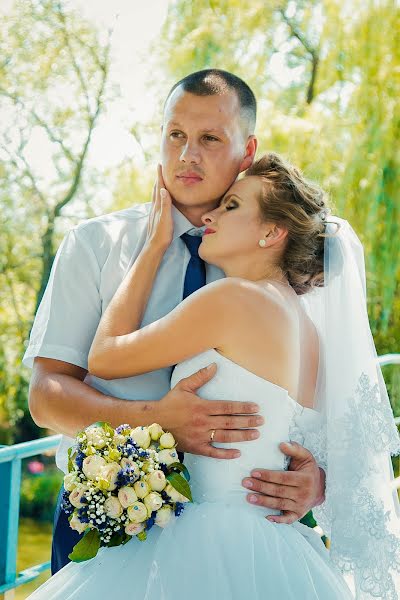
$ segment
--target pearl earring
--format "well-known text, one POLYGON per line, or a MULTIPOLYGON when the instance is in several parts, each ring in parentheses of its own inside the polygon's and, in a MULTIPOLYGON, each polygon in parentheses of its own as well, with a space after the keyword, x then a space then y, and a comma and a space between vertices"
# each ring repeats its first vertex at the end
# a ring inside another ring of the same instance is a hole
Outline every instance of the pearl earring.
POLYGON ((266 240, 262 239, 260 240, 259 241, 259 246, 261 247, 265 247, 266 245, 266 240))

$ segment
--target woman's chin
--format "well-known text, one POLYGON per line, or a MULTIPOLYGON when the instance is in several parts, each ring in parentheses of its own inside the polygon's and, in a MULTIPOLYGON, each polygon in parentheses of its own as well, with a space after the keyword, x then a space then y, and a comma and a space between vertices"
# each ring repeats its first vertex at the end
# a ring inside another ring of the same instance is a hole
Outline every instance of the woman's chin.
POLYGON ((203 244, 200 244, 198 253, 200 258, 209 264, 216 266, 220 266, 218 264, 217 256, 208 249, 205 246, 204 242, 201 243, 203 244))

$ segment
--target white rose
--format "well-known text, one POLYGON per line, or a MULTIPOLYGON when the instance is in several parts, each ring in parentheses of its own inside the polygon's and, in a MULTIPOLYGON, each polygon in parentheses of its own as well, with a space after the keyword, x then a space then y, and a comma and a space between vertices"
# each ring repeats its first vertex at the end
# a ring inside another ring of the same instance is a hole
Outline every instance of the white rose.
POLYGON ((115 496, 110 496, 105 500, 104 504, 104 508, 106 515, 110 517, 115 519, 121 516, 122 512, 123 512, 123 508, 118 498, 114 497, 115 496))
POLYGON ((189 502, 189 499, 187 498, 179 492, 169 483, 166 484, 165 490, 166 492, 174 502, 189 502))
POLYGON ((162 434, 159 440, 160 445, 164 448, 173 448, 175 444, 175 440, 172 434, 168 432, 163 434, 162 434))
POLYGON ((171 519, 173 514, 172 511, 171 507, 167 505, 163 506, 159 509, 155 518, 155 524, 163 528, 166 526, 171 519))
POLYGON ((151 438, 147 427, 146 427, 141 426, 137 427, 131 431, 131 436, 132 438, 135 442, 137 444, 144 449, 147 449, 150 445, 151 438))
POLYGON ((104 447, 107 444, 106 433, 101 427, 93 426, 95 427, 90 427, 85 431, 87 438, 88 444, 93 445, 95 448, 100 449, 104 447))
POLYGON ((161 496, 156 492, 151 492, 151 493, 147 495, 144 499, 144 503, 149 512, 150 515, 152 511, 156 511, 162 506, 163 502, 161 496))
POLYGON ((86 477, 91 480, 95 480, 97 476, 100 476, 101 469, 106 465, 105 459, 95 454, 94 455, 88 456, 83 460, 82 470, 86 477))
POLYGON ((77 485, 77 479, 75 473, 72 472, 67 474, 64 477, 64 489, 71 492, 77 485))
POLYGON ((74 514, 69 522, 71 528, 81 534, 87 529, 88 525, 87 523, 83 523, 81 522, 76 514, 74 514))
POLYGON ((147 480, 149 484, 151 489, 156 491, 159 492, 163 490, 165 488, 166 484, 166 478, 164 473, 160 470, 157 470, 150 473, 147 476, 147 480))
POLYGON ((81 508, 85 504, 81 502, 82 498, 87 490, 88 490, 87 486, 86 486, 79 484, 72 490, 69 496, 69 500, 72 505, 77 508, 81 508))
POLYGON ((129 506, 134 505, 132 504, 138 500, 137 496, 133 488, 129 486, 125 486, 121 488, 120 489, 118 493, 118 498, 121 504, 125 509, 129 506))
POLYGON ((125 527, 125 533, 132 536, 141 533, 144 529, 146 524, 142 523, 138 523, 130 522, 125 527))
POLYGON ((125 444, 126 438, 124 435, 115 433, 112 440, 114 445, 116 446, 125 444))
POLYGON ((138 498, 142 499, 150 492, 150 488, 147 482, 145 481, 138 481, 134 483, 134 490, 138 497, 138 498))
POLYGON ((179 462, 177 451, 173 448, 174 449, 164 449, 158 452, 158 457, 160 462, 168 466, 176 462, 179 462))
POLYGON ((146 506, 142 502, 136 501, 132 506, 128 507, 127 511, 130 521, 137 523, 143 522, 147 519, 148 515, 146 506))
POLYGON ((152 440, 157 441, 163 433, 163 429, 161 427, 158 423, 154 423, 148 427, 148 430, 152 440))
POLYGON ((121 469, 120 465, 114 462, 110 462, 105 464, 101 470, 100 477, 105 480, 110 484, 107 490, 113 490, 117 487, 116 483, 118 474, 121 469))

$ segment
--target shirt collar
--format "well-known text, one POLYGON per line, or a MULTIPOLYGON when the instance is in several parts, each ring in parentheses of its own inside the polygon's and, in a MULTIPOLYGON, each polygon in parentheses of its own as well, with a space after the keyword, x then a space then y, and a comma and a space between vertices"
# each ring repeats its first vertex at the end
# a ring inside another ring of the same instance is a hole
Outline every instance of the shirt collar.
POLYGON ((197 235, 202 236, 206 227, 205 226, 199 227, 194 227, 192 223, 172 204, 172 213, 174 225, 174 230, 173 241, 185 233, 189 233, 191 235, 197 235))

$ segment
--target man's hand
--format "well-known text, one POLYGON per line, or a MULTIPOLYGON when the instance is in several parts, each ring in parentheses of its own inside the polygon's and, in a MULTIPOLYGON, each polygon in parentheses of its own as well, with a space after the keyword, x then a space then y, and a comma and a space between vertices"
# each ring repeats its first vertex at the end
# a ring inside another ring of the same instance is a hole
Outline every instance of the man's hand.
POLYGON ((204 400, 194 393, 216 374, 216 366, 214 362, 209 368, 203 368, 190 376, 181 380, 158 404, 159 424, 165 429, 172 432, 178 444, 178 450, 221 459, 232 459, 240 456, 240 451, 236 449, 215 448, 211 442, 211 432, 215 430, 213 442, 239 442, 258 439, 259 433, 256 428, 264 423, 264 418, 257 414, 260 406, 252 402, 216 401, 204 400))
POLYGON ((282 515, 271 515, 266 518, 273 522, 290 524, 303 517, 309 510, 323 502, 325 491, 325 472, 319 468, 312 454, 307 450, 295 442, 279 444, 281 451, 291 458, 289 471, 277 471, 261 469, 254 469, 251 473, 251 477, 245 478, 242 482, 243 486, 253 491, 246 496, 249 502, 257 505, 282 511, 282 515))

